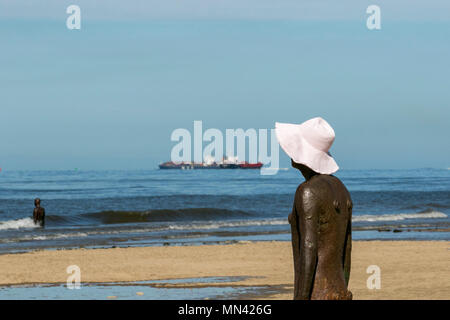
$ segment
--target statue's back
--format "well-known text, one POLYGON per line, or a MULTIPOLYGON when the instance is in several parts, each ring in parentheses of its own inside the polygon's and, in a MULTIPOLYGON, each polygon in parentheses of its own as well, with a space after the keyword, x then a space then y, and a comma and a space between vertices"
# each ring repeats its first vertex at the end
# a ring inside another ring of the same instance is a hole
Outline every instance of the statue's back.
POLYGON ((309 213, 298 209, 298 215, 306 215, 297 220, 299 224, 312 218, 307 215, 315 215, 312 219, 317 220, 317 227, 312 231, 305 232, 305 226, 299 226, 299 249, 304 248, 310 239, 304 235, 310 232, 315 232, 317 253, 310 299, 348 299, 351 295, 347 290, 348 275, 350 268, 351 232, 351 222, 352 202, 348 190, 338 178, 328 175, 316 175, 298 188, 296 196, 296 202, 302 202, 303 206, 307 205, 312 208, 309 213), (347 270, 345 270, 346 261, 348 263, 347 270))
POLYGON ((337 178, 333 176, 323 175, 319 175, 316 179, 317 188, 320 188, 321 208, 319 215, 318 240, 318 258, 311 299, 346 299, 348 295, 344 272, 344 262, 346 253, 346 249, 349 250, 346 242, 352 240, 349 236, 351 225, 352 203, 350 195, 343 183, 337 178))

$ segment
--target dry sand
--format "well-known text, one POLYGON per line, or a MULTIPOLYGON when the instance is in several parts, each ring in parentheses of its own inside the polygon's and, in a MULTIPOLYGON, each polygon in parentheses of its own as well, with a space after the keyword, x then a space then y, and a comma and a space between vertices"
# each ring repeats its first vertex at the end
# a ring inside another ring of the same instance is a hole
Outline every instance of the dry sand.
MULTIPOLYGON (((78 265, 81 269, 81 282, 105 282, 136 281, 187 278, 235 276, 250 277, 233 284, 243 286, 270 286, 279 289, 279 293, 263 297, 271 299, 292 299, 293 266, 290 242, 246 242, 229 245, 215 245, 129 248, 61 250, 55 251, 40 251, 21 254, 12 254, 0 255, 0 285, 46 283, 65 283, 68 276, 65 269, 70 265, 78 265)), ((355 299, 450 299, 450 242, 428 241, 354 241, 353 245, 350 287, 355 299), (369 265, 378 265, 381 271, 381 289, 368 289, 366 284, 369 276, 366 272, 369 265)), ((217 283, 212 285, 220 286, 225 284, 217 283)))

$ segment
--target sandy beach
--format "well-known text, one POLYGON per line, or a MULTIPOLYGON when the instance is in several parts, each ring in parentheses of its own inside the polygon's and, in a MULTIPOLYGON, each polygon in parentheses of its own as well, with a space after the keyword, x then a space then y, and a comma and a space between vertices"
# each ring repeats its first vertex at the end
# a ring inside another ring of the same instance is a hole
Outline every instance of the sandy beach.
MULTIPOLYGON (((81 268, 81 283, 136 281, 208 277, 243 277, 241 281, 209 284, 215 286, 258 286, 275 289, 269 294, 261 295, 255 298, 276 299, 292 299, 293 266, 290 242, 273 242, 247 242, 225 245, 146 247, 97 249, 84 249, 30 252, 30 253, 0 255, 0 285, 65 283, 68 276, 65 269, 70 265, 76 265, 81 268)), ((353 241, 353 248, 350 287, 355 299, 450 299, 450 247, 449 242, 441 241, 353 241), (369 275, 366 271, 369 265, 378 265, 381 271, 381 289, 368 289, 366 283, 369 275)), ((192 287, 201 286, 206 284, 190 283, 192 287)))

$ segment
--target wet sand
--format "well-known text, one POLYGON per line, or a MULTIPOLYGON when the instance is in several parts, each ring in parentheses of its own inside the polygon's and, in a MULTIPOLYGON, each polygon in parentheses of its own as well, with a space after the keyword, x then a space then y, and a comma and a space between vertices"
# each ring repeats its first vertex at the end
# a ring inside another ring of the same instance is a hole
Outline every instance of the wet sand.
MULTIPOLYGON (((261 286, 261 294, 246 297, 248 298, 291 299, 293 287, 293 262, 290 242, 242 242, 237 244, 221 245, 151 247, 41 251, 19 254, 0 255, 0 285, 66 283, 68 275, 65 269, 72 264, 81 267, 81 283, 112 282, 124 282, 211 277, 243 277, 230 282, 222 283, 198 283, 160 284, 166 287, 237 286, 250 287, 261 286)), ((450 242, 440 241, 353 241, 353 248, 350 287, 355 299, 450 299, 450 242), (378 265, 381 271, 381 289, 368 289, 366 284, 369 275, 366 271, 369 265, 378 265)))

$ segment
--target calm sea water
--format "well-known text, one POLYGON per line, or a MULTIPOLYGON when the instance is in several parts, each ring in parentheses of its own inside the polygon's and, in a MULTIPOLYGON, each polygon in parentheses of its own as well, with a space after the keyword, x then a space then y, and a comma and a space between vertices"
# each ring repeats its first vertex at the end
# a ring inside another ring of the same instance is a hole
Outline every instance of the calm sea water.
MULTIPOLYGON (((0 173, 0 252, 13 252, 47 248, 98 247, 185 244, 219 243, 242 240, 290 240, 290 230, 287 217, 291 210, 295 189, 304 180, 297 170, 290 169, 273 176, 261 176, 257 170, 195 170, 187 171, 165 170, 129 171, 4 171, 0 173), (31 220, 34 197, 40 197, 46 210, 46 225, 43 229, 35 226, 31 220)), ((414 170, 341 170, 336 174, 348 188, 354 201, 353 222, 353 239, 423 239, 450 240, 450 170, 438 169, 420 169, 414 170)))

